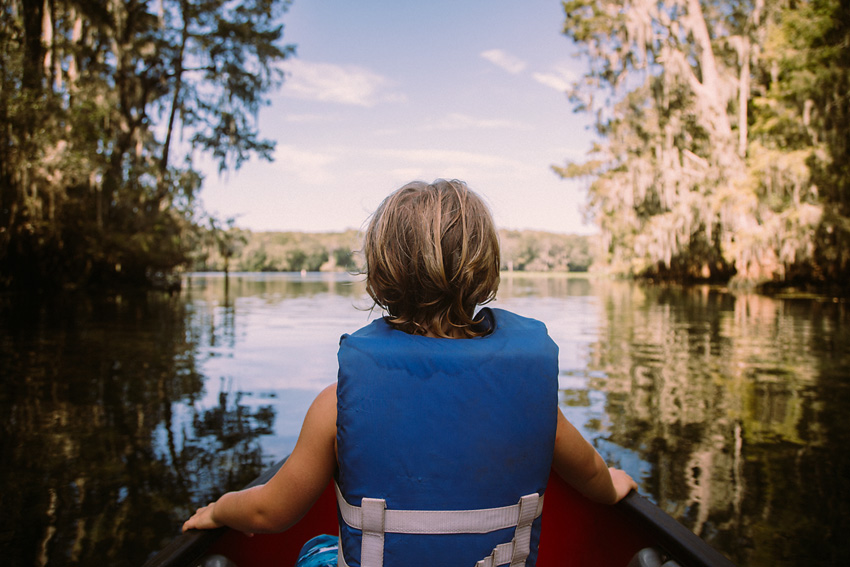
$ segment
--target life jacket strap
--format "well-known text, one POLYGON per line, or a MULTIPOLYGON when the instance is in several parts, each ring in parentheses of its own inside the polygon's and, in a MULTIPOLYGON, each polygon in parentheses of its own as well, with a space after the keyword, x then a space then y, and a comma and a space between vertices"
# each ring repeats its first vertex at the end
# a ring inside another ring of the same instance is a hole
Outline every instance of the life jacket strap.
POLYGON ((361 548, 361 566, 383 567, 384 537, 386 530, 386 504, 384 499, 363 498, 361 505, 361 526, 362 531, 361 548))
POLYGON ((542 497, 535 493, 521 498, 519 504, 519 516, 514 537, 510 542, 500 544, 493 549, 491 555, 477 562, 475 567, 495 567, 510 564, 510 567, 524 567, 530 552, 532 525, 539 513, 538 508, 542 509, 542 497))
MULTIPOLYGON (((512 527, 516 527, 513 541, 498 545, 487 558, 478 562, 476 567, 492 567, 509 564, 513 567, 524 565, 530 551, 532 524, 542 513, 544 497, 536 493, 521 497, 517 504, 503 507, 471 510, 388 510, 384 499, 363 498, 360 507, 348 503, 335 482, 337 501, 341 518, 350 528, 362 531, 361 546, 361 567, 383 567, 384 533, 423 534, 481 534, 512 527)), ((339 550, 339 566, 346 567, 341 544, 339 550)))
POLYGON ((542 510, 542 499, 537 493, 521 497, 519 504, 520 509, 518 523, 513 541, 514 546, 512 558, 510 563, 511 567, 524 566, 530 551, 532 528, 532 524, 539 513, 538 508, 542 510))

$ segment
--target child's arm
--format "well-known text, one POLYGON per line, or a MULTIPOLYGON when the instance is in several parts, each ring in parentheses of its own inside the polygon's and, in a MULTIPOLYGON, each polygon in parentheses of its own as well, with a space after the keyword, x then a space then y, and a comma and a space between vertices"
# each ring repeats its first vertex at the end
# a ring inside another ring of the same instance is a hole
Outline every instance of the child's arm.
POLYGON ((294 450, 279 471, 265 484, 241 491, 224 494, 218 501, 200 509, 183 525, 183 531, 190 529, 208 529, 225 526, 248 533, 265 533, 282 531, 293 525, 305 514, 327 486, 336 468, 335 440, 336 436, 336 383, 321 392, 316 398, 308 411, 294 450))
POLYGON ((614 504, 623 498, 632 490, 638 488, 634 480, 624 471, 608 467, 596 451, 569 422, 559 408, 553 466, 560 476, 580 492, 592 500, 606 504, 614 504))

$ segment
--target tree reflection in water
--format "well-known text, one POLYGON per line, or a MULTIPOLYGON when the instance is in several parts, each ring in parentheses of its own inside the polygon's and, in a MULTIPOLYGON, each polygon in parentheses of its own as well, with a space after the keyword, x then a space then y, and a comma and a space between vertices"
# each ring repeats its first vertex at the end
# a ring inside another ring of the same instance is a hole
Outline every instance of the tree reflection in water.
POLYGON ((239 394, 221 390, 219 406, 199 411, 194 404, 203 393, 204 381, 196 369, 199 337, 210 330, 191 329, 193 322, 182 299, 153 293, 96 299, 83 296, 62 296, 43 301, 20 296, 0 298, 0 359, 3 379, 0 383, 0 421, 2 425, 0 475, 2 514, 0 521, 0 553, 6 566, 59 565, 138 565, 176 533, 189 511, 221 492, 244 485, 266 466, 257 437, 270 433, 275 416, 272 407, 246 408, 239 394))
MULTIPOLYGON (((335 376, 338 337, 367 323, 364 285, 328 274, 256 274, 234 277, 227 291, 221 277, 193 275, 180 297, 153 295, 102 300, 58 298, 31 304, 19 297, 0 299, 0 452, 0 504, 0 551, 3 565, 137 565, 174 534, 190 509, 248 481, 270 459, 282 457, 291 450, 310 399, 335 376)), ((561 408, 610 462, 621 464, 639 480, 643 492, 742 566, 850 565, 850 460, 846 448, 850 440, 850 314, 845 303, 817 298, 775 298, 705 287, 644 286, 603 280, 505 274, 495 305, 545 321, 560 350, 561 408)))
POLYGON ((611 284, 605 295, 603 325, 589 365, 590 389, 607 392, 604 412, 609 422, 606 433, 596 441, 605 456, 617 460, 631 451, 650 467, 639 484, 660 506, 742 565, 762 566, 846 564, 850 559, 850 549, 845 535, 850 528, 850 459, 844 450, 835 450, 850 441, 850 428, 845 413, 850 406, 847 371, 850 361, 850 337, 847 333, 848 313, 844 303, 820 300, 779 299, 752 294, 733 295, 720 289, 611 284))
POLYGON ((497 304, 544 321, 560 349, 561 409, 610 462, 624 467, 637 479, 643 493, 743 567, 779 567, 850 564, 850 457, 845 449, 850 441, 850 313, 846 300, 818 297, 773 297, 704 286, 688 287, 638 284, 619 281, 512 275, 503 279, 497 304))

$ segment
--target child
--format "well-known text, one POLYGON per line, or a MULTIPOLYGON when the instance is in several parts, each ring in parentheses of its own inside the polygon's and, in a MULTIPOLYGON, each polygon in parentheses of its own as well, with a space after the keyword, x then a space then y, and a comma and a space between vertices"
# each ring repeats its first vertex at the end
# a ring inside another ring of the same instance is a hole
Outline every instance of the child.
MULTIPOLYGON (((536 560, 543 494, 551 467, 576 488, 594 501, 613 504, 638 486, 624 471, 607 468, 600 456, 562 414, 557 405, 557 349, 542 323, 499 309, 474 309, 494 299, 499 281, 500 260, 497 233, 485 203, 462 182, 438 180, 431 184, 412 182, 387 197, 370 220, 364 245, 368 294, 389 315, 340 340, 338 381, 319 394, 306 415, 295 449, 277 474, 266 485, 226 494, 188 519, 182 529, 205 529, 226 525, 247 533, 283 531, 292 525, 307 511, 333 477, 336 481, 340 519, 339 566, 423 565, 492 567, 504 564, 533 566, 536 560)), ((303 564, 316 559, 317 546, 305 546, 303 564)), ((326 535, 317 545, 324 549, 335 547, 326 535)))

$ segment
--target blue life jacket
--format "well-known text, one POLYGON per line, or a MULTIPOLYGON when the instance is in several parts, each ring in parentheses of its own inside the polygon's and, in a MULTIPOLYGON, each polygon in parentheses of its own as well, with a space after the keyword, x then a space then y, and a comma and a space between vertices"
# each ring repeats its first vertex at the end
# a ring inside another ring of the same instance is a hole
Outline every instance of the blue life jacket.
POLYGON ((340 520, 340 566, 363 567, 387 566, 488 567, 505 564, 535 566, 540 530, 540 511, 553 457, 557 417, 558 349, 541 322, 498 309, 484 309, 478 313, 493 332, 481 337, 466 339, 442 339, 411 335, 393 328, 383 318, 341 339, 339 353, 337 438, 339 467, 337 483, 340 520), (361 553, 369 555, 361 564, 361 553))

